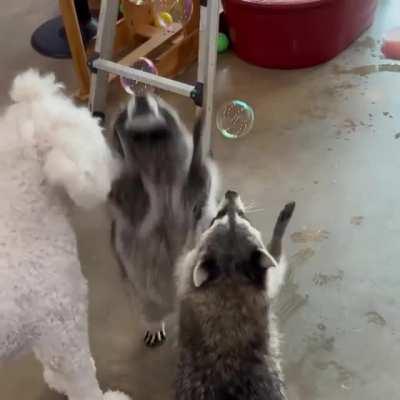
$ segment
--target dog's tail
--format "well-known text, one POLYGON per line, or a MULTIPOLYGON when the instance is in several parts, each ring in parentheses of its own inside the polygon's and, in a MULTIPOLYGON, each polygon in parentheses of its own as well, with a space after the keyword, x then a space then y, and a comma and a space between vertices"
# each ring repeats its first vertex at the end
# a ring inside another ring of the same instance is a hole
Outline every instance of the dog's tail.
POLYGON ((46 179, 51 185, 62 187, 75 204, 77 206, 81 208, 90 209, 106 202, 109 193, 111 189, 111 183, 117 172, 117 162, 107 150, 106 143, 96 143, 98 154, 89 154, 86 161, 76 148, 74 154, 63 148, 55 148, 48 153, 44 167, 44 172, 46 179))
POLYGON ((59 127, 53 131, 52 149, 47 153, 44 167, 44 171, 47 181, 54 185, 63 187, 77 206, 89 209, 106 202, 109 193, 111 189, 111 184, 119 172, 119 162, 113 156, 103 135, 102 129, 99 124, 87 109, 81 109, 71 103, 72 110, 68 112, 77 119, 75 124, 59 127))
POLYGON ((41 75, 35 70, 31 69, 16 76, 9 94, 15 103, 28 104, 38 103, 39 107, 34 107, 29 115, 29 124, 30 132, 24 136, 27 145, 33 144, 39 148, 44 157, 44 177, 50 185, 62 187, 78 207, 91 208, 105 202, 109 193, 112 181, 118 172, 118 165, 111 152, 103 135, 100 124, 85 107, 78 107, 66 96, 62 92, 63 84, 56 81, 54 74, 41 75))
POLYGON ((56 82, 55 75, 51 73, 46 75, 41 76, 37 70, 30 69, 18 75, 14 80, 10 92, 10 96, 14 102, 30 102, 38 100, 46 96, 51 96, 60 91, 64 88, 63 84, 56 82))

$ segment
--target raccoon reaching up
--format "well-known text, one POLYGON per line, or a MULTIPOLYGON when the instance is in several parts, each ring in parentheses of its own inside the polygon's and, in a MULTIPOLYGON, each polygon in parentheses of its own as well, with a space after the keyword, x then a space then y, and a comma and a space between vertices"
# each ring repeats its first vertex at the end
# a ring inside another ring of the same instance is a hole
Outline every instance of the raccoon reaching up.
POLYGON ((114 145, 121 157, 121 173, 113 184, 109 199, 113 221, 112 226, 112 242, 126 286, 132 297, 133 306, 138 307, 146 324, 145 343, 153 347, 166 339, 164 320, 174 309, 176 291, 174 277, 176 262, 183 252, 194 245, 203 231, 209 226, 217 207, 216 201, 218 182, 217 168, 208 155, 203 154, 201 137, 202 133, 201 118, 197 124, 192 137, 173 108, 159 98, 148 94, 144 97, 132 97, 127 106, 120 114, 114 126, 114 145))
MULTIPOLYGON (((179 362, 176 385, 175 400, 286 400, 283 381, 279 363, 279 345, 269 292, 274 284, 268 275, 273 271, 283 268, 281 253, 282 238, 295 207, 294 203, 287 204, 280 214, 274 230, 272 239, 268 247, 264 247, 260 234, 250 223, 246 217, 243 205, 237 192, 228 191, 220 208, 207 231, 203 234, 196 247, 185 256, 177 269, 179 308, 179 362)), ((281 273, 275 276, 285 275, 281 273)))

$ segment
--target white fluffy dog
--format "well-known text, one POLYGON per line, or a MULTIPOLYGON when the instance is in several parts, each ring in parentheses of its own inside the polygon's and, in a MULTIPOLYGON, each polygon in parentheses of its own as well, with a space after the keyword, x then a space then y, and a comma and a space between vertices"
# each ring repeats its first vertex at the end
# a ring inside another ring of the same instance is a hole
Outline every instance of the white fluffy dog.
POLYGON ((62 92, 62 85, 55 82, 54 75, 41 76, 32 69, 16 77, 10 94, 14 102, 0 119, 0 216, 0 361, 32 350, 43 365, 45 379, 49 386, 67 395, 70 400, 127 400, 127 396, 119 392, 107 392, 104 396, 99 387, 89 346, 87 306, 87 285, 80 268, 75 235, 68 219, 68 209, 57 187, 63 187, 71 198, 78 206, 91 207, 105 200, 109 191, 115 165, 98 123, 85 108, 78 108, 62 92))

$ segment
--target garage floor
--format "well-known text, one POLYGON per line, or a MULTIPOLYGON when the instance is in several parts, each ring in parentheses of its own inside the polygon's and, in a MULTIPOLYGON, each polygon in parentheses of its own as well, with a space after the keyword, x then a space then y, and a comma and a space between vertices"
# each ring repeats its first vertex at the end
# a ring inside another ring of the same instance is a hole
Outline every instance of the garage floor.
MULTIPOLYGON (((232 54, 222 55, 219 65, 217 104, 236 97, 248 101, 254 108, 256 115, 255 127, 251 134, 239 141, 228 141, 215 132, 214 150, 224 175, 224 187, 236 189, 258 210, 250 215, 268 238, 275 216, 286 201, 295 200, 298 206, 285 243, 292 270, 281 298, 279 316, 285 338, 283 355, 290 400, 369 400, 398 398, 400 362, 400 272, 399 265, 400 207, 399 173, 400 169, 400 65, 388 68, 393 62, 381 58, 379 49, 382 32, 400 22, 400 3, 395 0, 382 0, 374 26, 338 58, 323 66, 299 71, 280 71, 264 70, 245 64, 232 54)), ((142 345, 141 323, 129 309, 109 246, 109 225, 104 209, 89 214, 75 213, 83 266, 90 285, 91 336, 93 351, 102 385, 127 391, 137 400, 171 399, 176 358, 171 320, 170 339, 161 349, 149 350, 142 345)), ((2 53, 0 88, 0 107, 7 103, 6 92, 13 76, 30 65, 55 72, 67 83, 69 91, 75 88, 71 62, 46 59, 34 53, 29 44, 30 33, 39 23, 57 13, 57 4, 51 0, 15 0, 0 9, 0 46, 2 53)), ((0 368, 0 400, 55 400, 63 398, 48 389, 42 381, 40 366, 31 355, 8 363, 0 368)), ((191 104, 186 100, 167 95, 190 122, 193 114, 191 104)), ((119 87, 113 87, 110 99, 111 107, 120 102, 119 87)), ((185 78, 190 78, 194 73, 190 70, 185 78)))

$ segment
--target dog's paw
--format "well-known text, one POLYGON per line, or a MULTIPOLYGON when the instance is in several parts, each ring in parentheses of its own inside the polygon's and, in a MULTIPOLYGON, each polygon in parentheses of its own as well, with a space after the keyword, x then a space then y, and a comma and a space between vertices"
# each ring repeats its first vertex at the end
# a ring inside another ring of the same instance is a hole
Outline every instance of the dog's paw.
POLYGON ((146 346, 151 347, 155 347, 162 344, 166 339, 166 333, 164 321, 159 328, 158 330, 153 330, 151 329, 147 330, 144 339, 146 346))

